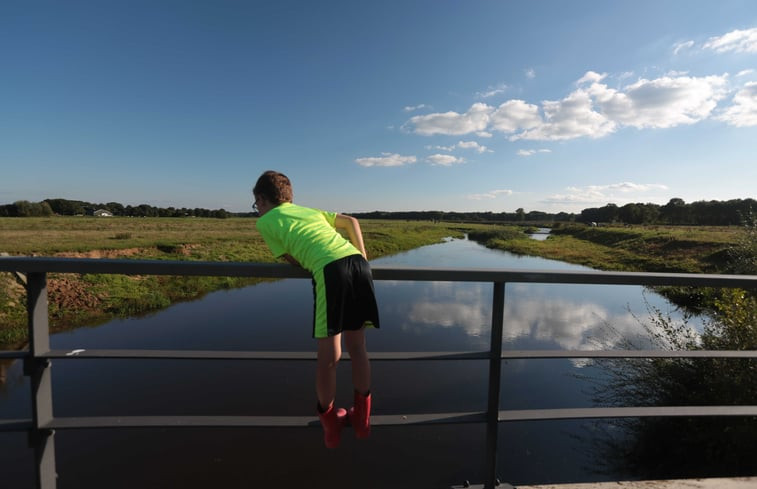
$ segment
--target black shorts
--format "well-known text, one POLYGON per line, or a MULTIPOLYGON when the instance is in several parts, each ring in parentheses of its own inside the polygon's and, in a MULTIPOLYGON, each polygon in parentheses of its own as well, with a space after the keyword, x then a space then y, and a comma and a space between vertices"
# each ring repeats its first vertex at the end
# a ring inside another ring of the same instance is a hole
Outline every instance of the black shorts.
POLYGON ((378 311, 370 266, 366 259, 361 254, 355 254, 334 261, 326 265, 323 270, 313 275, 314 310, 313 323, 313 338, 324 338, 339 334, 345 330, 358 330, 364 327, 379 327, 378 311))

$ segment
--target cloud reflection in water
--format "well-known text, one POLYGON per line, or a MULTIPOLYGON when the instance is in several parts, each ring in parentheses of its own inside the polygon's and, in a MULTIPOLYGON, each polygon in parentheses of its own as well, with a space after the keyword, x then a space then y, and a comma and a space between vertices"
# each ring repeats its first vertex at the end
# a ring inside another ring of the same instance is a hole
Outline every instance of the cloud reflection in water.
MULTIPOLYGON (((628 340, 640 344, 644 331, 638 319, 628 311, 628 302, 621 304, 608 304, 607 299, 600 294, 581 294, 583 298, 564 293, 565 287, 548 287, 521 284, 507 289, 503 337, 509 348, 557 348, 569 350, 589 350, 623 348, 628 340)), ((413 289, 396 294, 404 298, 395 311, 399 317, 403 317, 402 329, 408 332, 416 332, 420 326, 458 329, 468 337, 488 337, 491 320, 492 284, 463 284, 440 282, 427 284, 413 283, 413 289)), ((631 302, 640 301, 640 298, 632 298, 631 302)))

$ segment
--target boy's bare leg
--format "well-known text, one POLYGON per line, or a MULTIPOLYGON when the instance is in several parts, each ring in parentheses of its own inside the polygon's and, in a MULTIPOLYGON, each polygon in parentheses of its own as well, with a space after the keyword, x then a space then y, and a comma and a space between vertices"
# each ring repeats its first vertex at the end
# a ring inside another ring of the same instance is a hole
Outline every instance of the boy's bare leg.
POLYGON ((352 378, 354 389, 364 396, 370 391, 371 385, 371 369, 366 347, 365 332, 364 328, 357 331, 344 331, 345 347, 349 354, 351 359, 352 378))
POLYGON ((335 399, 336 391, 336 374, 337 364, 341 356, 341 335, 336 335, 331 337, 318 339, 317 368, 316 390, 319 404, 324 409, 328 409, 335 399))

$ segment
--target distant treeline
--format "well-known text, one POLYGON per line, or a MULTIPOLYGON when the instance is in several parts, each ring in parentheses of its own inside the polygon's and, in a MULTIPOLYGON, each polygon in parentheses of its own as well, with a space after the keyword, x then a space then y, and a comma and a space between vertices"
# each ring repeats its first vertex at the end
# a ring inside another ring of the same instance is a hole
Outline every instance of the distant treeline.
POLYGON ((360 219, 384 219, 438 221, 481 222, 552 222, 561 221, 565 222, 576 221, 579 217, 575 214, 561 212, 557 214, 551 214, 539 211, 525 212, 522 208, 512 213, 502 212, 498 213, 492 212, 453 212, 431 211, 404 211, 394 212, 378 211, 358 213, 349 214, 360 219))
MULTIPOLYGON (((605 224, 613 223, 624 224, 714 225, 739 225, 751 217, 753 210, 757 209, 757 202, 753 199, 737 199, 725 201, 699 201, 688 204, 679 198, 674 198, 664 205, 645 203, 631 203, 621 206, 610 204, 601 207, 584 209, 578 214, 562 212, 554 214, 538 211, 525 212, 521 207, 514 212, 465 212, 413 211, 395 212, 377 211, 351 214, 358 218, 439 221, 482 222, 529 222, 533 223, 574 222, 605 224)), ((161 208, 145 204, 134 206, 112 202, 100 204, 56 198, 44 200, 40 202, 18 201, 12 204, 0 205, 0 217, 27 217, 61 215, 71 216, 102 214, 102 210, 114 216, 151 217, 205 217, 220 218, 257 216, 253 212, 233 213, 223 209, 213 210, 197 208, 161 208)))
POLYGON ((673 198, 666 205, 631 203, 621 206, 610 204, 597 208, 588 208, 576 214, 562 212, 554 214, 537 211, 526 212, 522 209, 518 209, 514 212, 452 212, 430 211, 402 212, 386 212, 378 211, 354 214, 355 217, 369 219, 389 219, 476 222, 531 222, 535 223, 564 222, 574 222, 604 224, 657 224, 680 225, 706 225, 719 226, 743 224, 757 208, 757 202, 753 199, 737 199, 726 201, 699 201, 687 204, 681 198, 673 198))
POLYGON ((200 217, 227 218, 236 215, 223 209, 212 210, 197 208, 192 209, 186 208, 161 208, 145 204, 134 206, 111 202, 104 204, 56 198, 57 199, 46 199, 40 202, 19 201, 6 205, 0 205, 0 217, 40 217, 56 215, 70 216, 103 214, 102 210, 113 216, 146 217, 200 217))
POLYGON ((629 204, 619 207, 614 204, 609 204, 603 207, 597 208, 584 209, 576 220, 584 223, 597 222, 635 224, 705 225, 721 226, 730 225, 739 225, 750 219, 753 210, 757 210, 757 202, 753 199, 737 199, 725 201, 699 201, 687 204, 681 198, 673 198, 666 204, 661 206, 656 204, 629 204))

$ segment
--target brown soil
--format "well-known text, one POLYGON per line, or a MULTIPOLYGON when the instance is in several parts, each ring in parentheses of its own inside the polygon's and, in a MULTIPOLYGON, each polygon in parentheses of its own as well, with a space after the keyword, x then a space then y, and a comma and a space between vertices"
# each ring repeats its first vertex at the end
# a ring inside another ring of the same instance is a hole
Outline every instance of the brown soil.
MULTIPOLYGON (((48 302, 62 314, 76 310, 78 314, 94 312, 100 312, 101 298, 88 291, 84 285, 78 279, 78 275, 62 274, 48 278, 48 302)), ((127 249, 95 250, 80 252, 66 252, 56 253, 55 256, 66 258, 84 258, 107 259, 128 257, 143 253, 147 250, 140 248, 128 248, 127 249)))
POLYGON ((84 285, 73 277, 60 276, 48 279, 48 297, 49 303, 64 311, 99 311, 99 307, 101 303, 101 299, 95 295, 87 291, 84 285))
POLYGON ((127 249, 97 250, 92 250, 84 252, 63 252, 57 253, 53 256, 67 258, 95 258, 99 259, 103 258, 107 259, 128 257, 143 253, 147 250, 143 248, 125 248, 127 249))
MULTIPOLYGON (((73 311, 87 315, 101 312, 102 298, 88 291, 84 285, 78 280, 78 276, 74 275, 61 274, 48 279, 48 297, 49 303, 63 313, 73 311)), ((126 248, 124 249, 116 249, 94 250, 83 252, 66 252, 56 253, 55 256, 67 258, 84 258, 107 259, 130 257, 137 255, 148 255, 156 253, 154 248, 126 248)), ((176 254, 188 256, 199 245, 189 244, 184 244, 171 247, 170 252, 176 254)))

